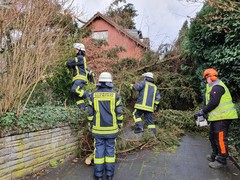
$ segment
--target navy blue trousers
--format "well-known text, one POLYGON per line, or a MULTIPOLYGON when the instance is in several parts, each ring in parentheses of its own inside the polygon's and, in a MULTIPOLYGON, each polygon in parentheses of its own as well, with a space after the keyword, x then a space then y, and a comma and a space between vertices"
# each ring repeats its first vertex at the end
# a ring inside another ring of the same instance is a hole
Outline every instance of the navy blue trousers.
POLYGON ((83 89, 86 84, 86 81, 80 80, 76 79, 78 80, 75 80, 72 86, 71 91, 72 92, 74 97, 76 100, 77 105, 80 109, 84 109, 85 111, 86 107, 84 102, 84 98, 85 99, 89 96, 87 92, 83 89))
POLYGON ((115 138, 94 138, 94 148, 95 146, 94 153, 94 175, 97 177, 102 177, 104 173, 104 170, 107 176, 112 176, 114 175, 115 165, 115 158, 116 160, 115 153, 115 146, 116 142, 115 138))

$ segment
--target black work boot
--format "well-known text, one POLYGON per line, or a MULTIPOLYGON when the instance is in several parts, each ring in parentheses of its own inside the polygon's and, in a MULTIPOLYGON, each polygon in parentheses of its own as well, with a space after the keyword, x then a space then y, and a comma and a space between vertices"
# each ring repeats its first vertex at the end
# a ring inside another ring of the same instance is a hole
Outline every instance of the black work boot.
POLYGON ((214 162, 210 162, 209 164, 209 168, 210 167, 214 169, 218 169, 221 168, 226 167, 227 163, 226 158, 226 156, 223 156, 220 155, 216 156, 216 157, 214 162))
POLYGON ((139 127, 135 129, 134 132, 136 134, 144 132, 143 128, 141 128, 139 127))

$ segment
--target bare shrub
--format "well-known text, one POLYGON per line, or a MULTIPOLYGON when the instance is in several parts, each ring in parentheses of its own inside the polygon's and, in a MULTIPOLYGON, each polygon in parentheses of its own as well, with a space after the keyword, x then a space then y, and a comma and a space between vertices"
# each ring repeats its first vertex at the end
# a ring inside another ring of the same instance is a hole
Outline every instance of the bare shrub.
POLYGON ((0 56, 0 115, 1 115, 8 111, 14 111, 19 115, 21 115, 29 100, 38 82, 44 78, 47 68, 56 63, 62 55, 63 50, 61 46, 66 44, 63 42, 65 41, 70 28, 69 28, 73 23, 71 17, 66 18, 67 15, 62 14, 61 11, 64 4, 59 4, 57 0, 11 0, 11 8, 1 11, 1 18, 3 34, 6 43, 5 50, 0 56))

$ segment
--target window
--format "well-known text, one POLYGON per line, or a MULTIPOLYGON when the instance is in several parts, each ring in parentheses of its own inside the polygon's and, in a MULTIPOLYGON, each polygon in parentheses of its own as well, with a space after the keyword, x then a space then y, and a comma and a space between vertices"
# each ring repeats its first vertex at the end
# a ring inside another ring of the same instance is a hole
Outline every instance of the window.
POLYGON ((93 32, 92 35, 92 39, 100 40, 104 40, 108 41, 108 31, 101 31, 97 32, 93 32))

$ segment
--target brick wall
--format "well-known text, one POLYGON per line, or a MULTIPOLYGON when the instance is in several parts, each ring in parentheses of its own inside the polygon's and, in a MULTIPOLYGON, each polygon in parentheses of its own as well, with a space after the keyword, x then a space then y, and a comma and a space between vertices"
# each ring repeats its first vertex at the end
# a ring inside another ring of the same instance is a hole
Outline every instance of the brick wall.
POLYGON ((27 175, 33 173, 37 172, 44 168, 48 167, 50 161, 56 161, 61 159, 65 159, 76 155, 78 147, 79 142, 79 138, 76 132, 72 130, 67 126, 64 127, 41 131, 28 133, 0 138, 0 180, 16 179, 27 175))

